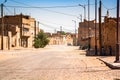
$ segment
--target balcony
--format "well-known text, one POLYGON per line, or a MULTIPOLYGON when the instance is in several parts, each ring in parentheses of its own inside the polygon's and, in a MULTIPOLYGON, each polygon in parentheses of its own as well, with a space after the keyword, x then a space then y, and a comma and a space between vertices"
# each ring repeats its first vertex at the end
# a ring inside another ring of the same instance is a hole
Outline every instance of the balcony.
POLYGON ((26 37, 30 37, 31 35, 32 34, 28 31, 23 31, 23 36, 26 37))
POLYGON ((24 28, 30 29, 32 27, 28 24, 24 24, 23 27, 24 28))

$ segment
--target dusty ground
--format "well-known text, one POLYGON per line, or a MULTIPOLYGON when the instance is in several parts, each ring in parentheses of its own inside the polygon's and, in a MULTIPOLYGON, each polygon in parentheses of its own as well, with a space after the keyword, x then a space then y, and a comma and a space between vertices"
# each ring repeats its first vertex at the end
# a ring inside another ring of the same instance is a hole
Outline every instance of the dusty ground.
POLYGON ((78 47, 66 46, 61 46, 63 45, 57 46, 57 45, 55 46, 47 46, 46 48, 42 49, 25 49, 6 51, 0 51, 0 80, 114 80, 117 78, 119 78, 120 80, 120 70, 112 70, 110 69, 95 57, 86 57, 84 54, 86 53, 83 51, 78 50, 78 47))

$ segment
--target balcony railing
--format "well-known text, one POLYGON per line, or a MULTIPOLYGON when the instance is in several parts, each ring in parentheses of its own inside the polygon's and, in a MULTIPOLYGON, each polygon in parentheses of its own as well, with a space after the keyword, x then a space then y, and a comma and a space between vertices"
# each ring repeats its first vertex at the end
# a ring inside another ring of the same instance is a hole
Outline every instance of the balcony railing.
POLYGON ((30 37, 31 35, 32 34, 28 31, 24 31, 23 34, 23 36, 30 37))

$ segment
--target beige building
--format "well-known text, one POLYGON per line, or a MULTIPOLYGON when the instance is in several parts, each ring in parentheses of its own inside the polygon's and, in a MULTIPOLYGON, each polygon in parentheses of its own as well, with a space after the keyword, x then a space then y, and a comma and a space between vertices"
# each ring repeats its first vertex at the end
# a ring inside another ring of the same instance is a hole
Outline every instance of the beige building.
MULTIPOLYGON (((31 47, 33 46, 33 42, 35 34, 37 34, 39 30, 38 27, 36 27, 35 19, 30 17, 30 16, 25 15, 21 14, 19 15, 13 15, 15 16, 9 15, 4 17, 4 34, 3 38, 4 36, 3 40, 4 38, 3 45, 4 49, 18 48, 21 47, 31 47), (9 46, 6 46, 7 45, 9 46)), ((0 41, 0 47, 2 46, 1 43, 3 41, 0 41)), ((1 17, 0 19, 0 25, 1 23, 1 17)), ((0 36, 2 36, 1 34, 0 32, 0 36)), ((0 29, 1 31, 1 27, 0 29)))
POLYGON ((50 39, 49 45, 73 45, 73 34, 67 33, 65 35, 61 35, 58 31, 57 33, 55 33, 49 34, 51 33, 45 33, 48 35, 49 41, 50 39))

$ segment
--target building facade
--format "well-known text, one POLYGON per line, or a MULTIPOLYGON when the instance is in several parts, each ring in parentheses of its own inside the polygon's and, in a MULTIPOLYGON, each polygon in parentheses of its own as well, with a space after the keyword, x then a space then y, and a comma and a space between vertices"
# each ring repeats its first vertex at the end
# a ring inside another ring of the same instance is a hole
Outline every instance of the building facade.
MULTIPOLYGON (((0 42, 4 44, 3 46, 1 45, 2 48, 4 45, 4 48, 6 44, 9 45, 8 50, 9 48, 24 47, 31 47, 33 46, 33 42, 35 35, 36 34, 37 34, 39 30, 36 26, 36 25, 35 21, 36 22, 34 18, 30 18, 32 17, 25 15, 22 14, 18 15, 11 15, 5 16, 3 20, 4 20, 4 34, 3 36, 0 32, 1 38, 2 40, 2 36, 6 38, 6 39, 3 40, 7 42, 3 43, 2 41, 0 42)), ((1 18, 0 21, 0 25, 2 21, 2 20, 1 18)), ((2 30, 1 27, 0 30, 2 30)))
POLYGON ((58 31, 57 33, 51 33, 53 34, 48 33, 50 34, 46 33, 48 36, 49 41, 50 39, 49 45, 74 45, 74 38, 73 34, 69 33, 64 34, 66 35, 61 35, 58 31))
MULTIPOLYGON (((95 37, 95 21, 94 20, 90 21, 89 22, 89 29, 88 27, 88 21, 84 20, 84 22, 80 22, 79 24, 78 33, 78 44, 82 46, 87 45, 88 45, 88 41, 90 38, 90 42, 91 48, 94 48, 95 44, 95 39, 94 41, 95 37), (89 33, 88 31, 89 30, 89 33)), ((99 30, 98 26, 98 22, 97 25, 96 29, 97 35, 96 33, 97 37, 97 44, 98 42, 98 28, 99 30)))
MULTIPOLYGON (((115 55, 115 48, 116 48, 116 18, 109 18, 109 17, 107 17, 107 16, 104 18, 104 22, 102 26, 102 45, 104 48, 105 49, 105 55, 110 55, 110 53, 109 53, 109 47, 111 47, 112 50, 112 55, 115 55)), ((119 35, 119 42, 120 42, 120 35, 119 35)), ((119 26, 120 26, 120 21, 119 21, 119 26)), ((119 34, 120 34, 120 30, 119 30, 119 34)), ((119 20, 120 20, 120 19, 119 20)))

